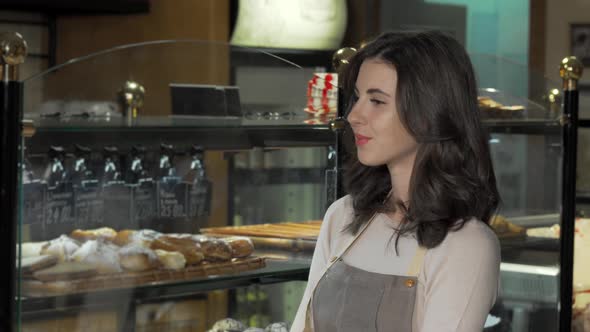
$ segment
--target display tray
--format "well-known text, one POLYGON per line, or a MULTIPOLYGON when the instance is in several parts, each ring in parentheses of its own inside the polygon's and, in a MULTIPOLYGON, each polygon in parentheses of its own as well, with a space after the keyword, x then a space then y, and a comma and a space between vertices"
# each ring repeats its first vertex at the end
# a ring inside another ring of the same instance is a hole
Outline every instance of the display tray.
POLYGON ((251 256, 251 257, 239 259, 234 258, 231 262, 208 263, 192 266, 177 271, 169 270, 154 270, 142 272, 136 272, 132 273, 128 272, 105 275, 101 275, 94 277, 60 281, 44 282, 36 280, 26 279, 22 281, 22 295, 29 297, 38 297, 73 294, 121 288, 130 288, 149 285, 159 285, 183 281, 190 281, 205 277, 210 277, 222 275, 231 275, 266 267, 266 262, 264 257, 251 256))
POLYGON ((320 220, 300 222, 290 222, 270 224, 260 224, 254 225, 206 228, 201 229, 202 233, 212 236, 226 236, 230 235, 241 236, 248 236, 252 241, 256 248, 263 249, 274 249, 285 250, 293 252, 308 251, 313 251, 320 230, 321 224, 320 220))
POLYGON ((231 289, 258 284, 271 284, 292 281, 307 281, 311 260, 310 256, 293 255, 283 252, 279 255, 268 255, 262 251, 256 255, 266 257, 264 267, 238 273, 199 277, 192 279, 161 282, 154 282, 133 287, 121 287, 106 289, 98 289, 92 292, 55 293, 35 294, 27 295, 23 294, 24 288, 22 282, 20 298, 22 306, 22 312, 30 317, 47 314, 56 310, 85 310, 91 307, 127 305, 131 302, 140 303, 187 298, 214 290, 231 289))
MULTIPOLYGON (((209 228, 202 228, 201 232, 210 236, 248 236, 252 241, 256 248, 260 249, 281 250, 285 250, 291 252, 313 252, 321 226, 321 221, 317 221, 292 222, 238 226, 233 226, 209 228)), ((554 239, 527 237, 524 227, 522 232, 500 232, 495 228, 496 234, 501 242, 502 246, 529 248, 537 248, 543 250, 554 250, 559 247, 559 241, 554 239)))

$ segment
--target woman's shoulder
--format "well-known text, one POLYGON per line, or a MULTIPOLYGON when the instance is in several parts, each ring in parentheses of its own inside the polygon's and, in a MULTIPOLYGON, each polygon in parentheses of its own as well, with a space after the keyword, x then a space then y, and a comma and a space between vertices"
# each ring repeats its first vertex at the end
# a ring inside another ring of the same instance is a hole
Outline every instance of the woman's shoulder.
POLYGON ((325 214, 323 219, 322 226, 325 230, 331 234, 336 234, 340 232, 348 223, 352 218, 354 211, 352 203, 352 198, 349 194, 335 201, 329 206, 325 214))
POLYGON ((443 260, 447 260, 455 258, 464 262, 486 260, 499 261, 500 257, 500 246, 499 241, 496 235, 490 227, 482 221, 476 219, 472 219, 465 222, 463 226, 457 230, 450 230, 445 239, 439 246, 430 250, 430 255, 434 258, 439 258, 443 260))
POLYGON ((447 236, 451 243, 459 241, 464 241, 473 244, 480 243, 484 243, 495 246, 497 244, 499 244, 497 236, 489 225, 475 218, 472 218, 464 223, 463 227, 455 231, 450 231, 447 236))
POLYGON ((326 214, 326 216, 336 213, 352 213, 353 211, 353 205, 352 196, 348 195, 346 195, 333 202, 328 208, 326 214))

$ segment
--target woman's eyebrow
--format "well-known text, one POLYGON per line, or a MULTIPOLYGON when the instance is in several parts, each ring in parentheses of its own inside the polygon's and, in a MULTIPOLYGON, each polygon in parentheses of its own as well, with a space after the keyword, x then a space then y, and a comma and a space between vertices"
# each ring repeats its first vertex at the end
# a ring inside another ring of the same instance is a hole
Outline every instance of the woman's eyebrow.
POLYGON ((376 88, 371 88, 367 90, 368 95, 369 94, 375 94, 373 93, 382 94, 388 97, 391 97, 391 95, 387 93, 380 89, 376 88))
MULTIPOLYGON (((376 88, 371 88, 367 90, 367 93, 370 94, 379 93, 391 98, 391 95, 387 93, 380 89, 376 88)), ((358 95, 359 93, 359 91, 357 87, 355 85, 354 89, 354 93, 358 95)))

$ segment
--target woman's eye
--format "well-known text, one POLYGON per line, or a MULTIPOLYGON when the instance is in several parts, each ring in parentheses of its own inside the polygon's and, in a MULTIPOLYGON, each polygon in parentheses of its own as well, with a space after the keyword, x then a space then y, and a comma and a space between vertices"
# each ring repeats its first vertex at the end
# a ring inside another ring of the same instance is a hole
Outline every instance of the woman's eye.
POLYGON ((382 101, 377 99, 370 99, 370 102, 376 105, 379 105, 384 104, 386 103, 382 101))

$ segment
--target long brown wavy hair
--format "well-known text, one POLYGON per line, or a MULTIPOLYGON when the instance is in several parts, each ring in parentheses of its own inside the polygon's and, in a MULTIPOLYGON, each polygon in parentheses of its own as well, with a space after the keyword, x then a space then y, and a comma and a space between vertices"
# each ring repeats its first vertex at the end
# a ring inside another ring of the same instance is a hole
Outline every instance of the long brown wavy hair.
POLYGON ((344 76, 344 89, 348 102, 348 113, 354 104, 354 89, 361 64, 368 59, 376 59, 393 65, 397 72, 397 107, 402 124, 419 144, 410 182, 408 202, 389 202, 388 195, 392 189, 391 179, 386 165, 372 167, 361 164, 356 157, 349 128, 345 133, 346 145, 351 151, 345 172, 345 186, 353 201, 354 217, 344 230, 355 234, 376 213, 388 213, 400 210, 404 218, 397 229, 396 250, 400 236, 414 233, 420 245, 427 248, 434 248, 444 240, 449 231, 461 229, 468 220, 474 218, 487 224, 500 202, 489 149, 489 134, 481 123, 478 109, 476 79, 470 59, 464 48, 455 39, 440 32, 429 31, 425 32, 394 32, 384 33, 359 51, 352 59, 344 76))

